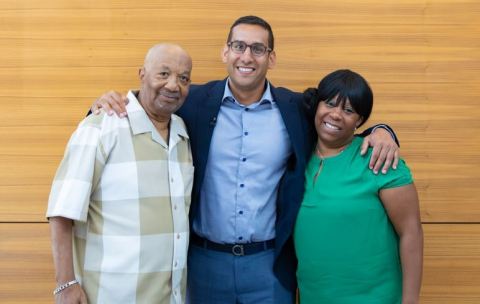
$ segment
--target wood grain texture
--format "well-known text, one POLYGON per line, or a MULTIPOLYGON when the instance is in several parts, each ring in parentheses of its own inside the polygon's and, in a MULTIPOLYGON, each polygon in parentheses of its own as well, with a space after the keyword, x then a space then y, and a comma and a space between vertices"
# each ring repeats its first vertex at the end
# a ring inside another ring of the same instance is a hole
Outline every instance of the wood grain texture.
POLYGON ((0 280, 0 302, 5 304, 12 303, 19 304, 42 303, 53 303, 52 291, 55 287, 55 283, 50 244, 49 231, 48 225, 43 223, 21 224, 12 224, 0 223, 0 267, 1 271, 0 280))
POLYGON ((362 74, 371 83, 375 96, 374 112, 367 125, 385 121, 397 131, 402 145, 401 153, 412 169, 421 200, 421 214, 425 229, 425 277, 421 303, 480 303, 480 265, 478 248, 480 229, 480 3, 476 0, 332 1, 316 0, 294 1, 290 0, 220 1, 86 0, 5 0, 0 3, 0 104, 3 110, 0 125, 0 253, 0 303, 51 302, 50 291, 53 284, 50 262, 46 262, 49 248, 44 215, 51 182, 70 135, 95 99, 103 92, 114 89, 124 92, 138 86, 137 72, 149 47, 160 41, 178 42, 190 52, 194 61, 193 82, 200 83, 227 76, 219 55, 231 24, 239 16, 253 14, 264 17, 273 26, 276 42, 277 66, 269 72, 269 79, 277 86, 285 86, 298 91, 316 85, 325 74, 339 68, 350 68, 362 74), (25 296, 21 293, 21 282, 25 275, 35 285, 25 296), (43 265, 32 266, 37 253, 43 265), (11 281, 3 275, 4 271, 15 278, 11 281), (33 267, 30 274, 25 265, 33 267))
MULTIPOLYGON (((480 94, 480 6, 477 1, 370 1, 359 3, 355 1, 304 1, 300 8, 294 1, 258 1, 251 3, 212 1, 200 4, 195 1, 177 3, 173 1, 102 1, 94 2, 48 0, 23 2, 5 1, 0 8, 0 38, 5 42, 0 54, 0 102, 8 114, 0 123, 0 180, 10 186, 48 184, 59 160, 58 152, 97 95, 111 89, 124 91, 138 86, 137 71, 146 50, 157 41, 175 41, 180 43, 192 54, 194 61, 193 81, 198 83, 225 77, 225 69, 219 55, 231 22, 240 15, 254 13, 265 17, 273 26, 276 36, 277 67, 268 74, 274 84, 300 90, 315 85, 322 76, 335 69, 349 67, 361 73, 370 81, 375 93, 375 109, 370 124, 386 121, 399 133, 402 144, 402 153, 413 170, 420 192, 423 220, 430 222, 477 222, 480 217, 479 185, 480 109, 478 101, 480 94), (10 171, 17 165, 19 170, 10 171)), ((44 218, 41 211, 37 220, 44 218)))
POLYGON ((474 224, 423 224, 425 240, 424 255, 424 275, 422 289, 422 299, 421 303, 427 304, 435 304, 480 303, 480 292, 479 288, 480 276, 480 225, 474 224))
MULTIPOLYGON (((421 303, 456 304, 471 304, 480 302, 480 294, 478 290, 478 282, 480 282, 480 226, 472 224, 424 224, 425 243, 424 260, 424 276, 421 297, 421 303)), ((51 254, 48 224, 44 223, 16 224, 1 223, 0 228, 0 268, 2 272, 0 279, 0 303, 51 303, 51 290, 55 285, 51 254), (28 283, 28 291, 23 287, 28 283)))

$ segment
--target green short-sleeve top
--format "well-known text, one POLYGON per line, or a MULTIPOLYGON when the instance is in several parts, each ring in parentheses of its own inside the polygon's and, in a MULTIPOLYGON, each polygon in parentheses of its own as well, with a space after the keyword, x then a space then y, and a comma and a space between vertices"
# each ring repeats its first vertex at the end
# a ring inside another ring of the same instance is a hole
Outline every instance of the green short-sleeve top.
POLYGON ((368 167, 371 151, 364 156, 360 155, 362 139, 355 137, 350 145, 340 154, 322 160, 313 153, 306 170, 306 188, 304 198, 297 219, 294 234, 295 249, 298 259, 297 279, 299 286, 301 304, 315 303, 342 304, 375 303, 384 304, 401 303, 402 283, 401 267, 398 249, 398 238, 379 197, 379 190, 404 186, 413 182, 410 170, 402 159, 396 170, 390 169, 387 174, 374 174, 368 167))

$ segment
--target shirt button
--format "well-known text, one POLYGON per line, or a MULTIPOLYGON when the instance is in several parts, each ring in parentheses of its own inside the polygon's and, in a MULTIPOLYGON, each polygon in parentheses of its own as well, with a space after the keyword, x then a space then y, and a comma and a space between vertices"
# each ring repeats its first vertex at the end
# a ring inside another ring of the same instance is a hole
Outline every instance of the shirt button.
POLYGON ((240 240, 242 240, 244 238, 240 236, 240 237, 237 238, 240 240))
POLYGON ((174 205, 174 210, 177 210, 177 205, 174 205))
POLYGON ((177 267, 178 263, 178 261, 175 261, 174 266, 177 267))
POLYGON ((250 132, 244 132, 244 134, 246 137, 249 133, 250 132))
POLYGON ((245 162, 246 160, 245 156, 243 159, 242 157, 242 161, 245 162))
POLYGON ((177 234, 177 239, 180 239, 180 234, 177 234))
POLYGON ((170 180, 173 184, 174 180, 172 177, 170 180))
POLYGON ((243 213, 243 211, 239 211, 239 214, 242 215, 243 213))
POLYGON ((244 110, 248 112, 250 109, 248 108, 244 108, 246 109, 244 110))
POLYGON ((243 188, 244 186, 244 184, 240 184, 240 187, 243 188))

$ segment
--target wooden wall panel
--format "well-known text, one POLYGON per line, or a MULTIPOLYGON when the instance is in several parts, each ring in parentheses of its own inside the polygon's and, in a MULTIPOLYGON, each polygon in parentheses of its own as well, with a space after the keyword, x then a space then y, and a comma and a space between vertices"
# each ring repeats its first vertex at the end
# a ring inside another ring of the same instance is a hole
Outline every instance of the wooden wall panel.
MULTIPOLYGON (((460 303, 471 304, 480 302, 480 294, 478 290, 478 282, 480 282, 480 225, 464 224, 445 225, 441 224, 424 224, 425 243, 424 274, 421 303, 428 304, 453 304, 460 303)), ((0 268, 2 272, 0 279, 0 303, 51 303, 51 291, 54 287, 54 277, 50 246, 48 224, 43 223, 17 224, 5 224, 0 224, 0 268)))
POLYGON ((49 232, 49 228, 47 224, 38 223, 24 224, 12 224, 0 223, 0 267, 1 271, 0 280, 0 302, 7 304, 11 303, 20 304, 43 303, 52 303, 53 297, 51 293, 55 285, 53 266, 53 261, 51 255, 49 232))
POLYGON ((480 276, 480 225, 474 224, 423 224, 425 240, 424 255, 424 274, 422 290, 422 299, 421 303, 430 304, 480 303, 480 292, 479 288, 480 276))
MULTIPOLYGON (((414 170, 421 191, 423 219, 430 222, 476 222, 480 214, 480 206, 476 201, 480 190, 476 187, 480 166, 477 160, 480 136, 479 107, 480 30, 479 5, 476 1, 435 1, 369 2, 341 1, 334 3, 306 0, 301 8, 291 1, 259 1, 253 4, 213 1, 200 5, 194 1, 177 4, 173 2, 131 1, 87 3, 79 1, 27 1, 30 5, 7 1, 0 11, 0 36, 5 42, 0 61, 0 102, 8 108, 10 115, 0 123, 0 128, 8 127, 67 124, 74 127, 81 118, 86 108, 101 92, 114 88, 124 91, 137 85, 136 73, 146 49, 157 40, 174 40, 182 44, 192 53, 194 60, 194 81, 201 82, 226 76, 219 58, 219 52, 231 21, 239 15, 254 12, 266 17, 273 25, 277 39, 278 66, 269 74, 274 83, 300 90, 313 85, 326 73, 339 67, 350 67, 364 74, 371 83, 376 95, 375 113, 370 123, 386 121, 397 130, 403 143, 402 152, 414 170)), ((27 132, 24 140, 34 142, 42 134, 27 132)), ((67 137, 65 132, 52 130, 52 138, 67 137)), ((11 160, 12 153, 2 151, 4 162, 11 160)), ((23 163, 42 161, 30 158, 23 163)), ((5 128, 0 133, 8 133, 13 129, 5 128)), ((10 145, 2 138, 2 145, 10 145)), ((47 175, 54 172, 54 164, 47 175)), ((39 179, 47 177, 40 174, 39 179)))
POLYGON ((402 143, 402 154, 413 171, 421 201, 421 213, 426 233, 425 274, 422 303, 480 303, 480 268, 478 247, 480 230, 480 32, 480 2, 473 0, 335 1, 307 0, 300 3, 291 0, 221 1, 87 0, 5 0, 0 3, 0 103, 3 115, 0 121, 0 270, 0 302, 13 303, 49 302, 52 277, 47 232, 44 215, 51 181, 70 135, 95 98, 107 90, 116 89, 124 92, 138 86, 137 72, 147 48, 159 41, 173 41, 182 44, 192 55, 194 62, 193 82, 200 83, 227 76, 219 55, 231 22, 241 15, 256 14, 268 20, 273 27, 276 39, 277 66, 268 73, 273 84, 300 91, 316 84, 326 73, 339 68, 350 68, 359 72, 369 80, 375 95, 374 113, 369 123, 386 122, 394 127, 402 143), (42 263, 31 274, 29 283, 41 279, 27 295, 21 295, 20 276, 10 282, 2 273, 28 275, 23 269, 35 261, 42 263), (43 245, 34 243, 36 237, 43 245))

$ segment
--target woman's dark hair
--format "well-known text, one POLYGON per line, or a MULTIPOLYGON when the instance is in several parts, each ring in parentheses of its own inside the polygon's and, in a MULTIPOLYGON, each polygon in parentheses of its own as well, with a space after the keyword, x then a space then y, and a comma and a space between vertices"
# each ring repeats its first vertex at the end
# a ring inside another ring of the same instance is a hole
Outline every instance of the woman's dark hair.
POLYGON ((368 83, 362 76, 357 73, 347 69, 341 69, 333 72, 324 77, 320 82, 317 88, 309 88, 304 93, 304 103, 309 120, 315 130, 314 123, 315 116, 319 103, 331 100, 337 96, 337 101, 340 105, 348 99, 354 111, 362 117, 362 121, 359 126, 363 125, 368 119, 371 113, 373 105, 373 93, 368 83))

